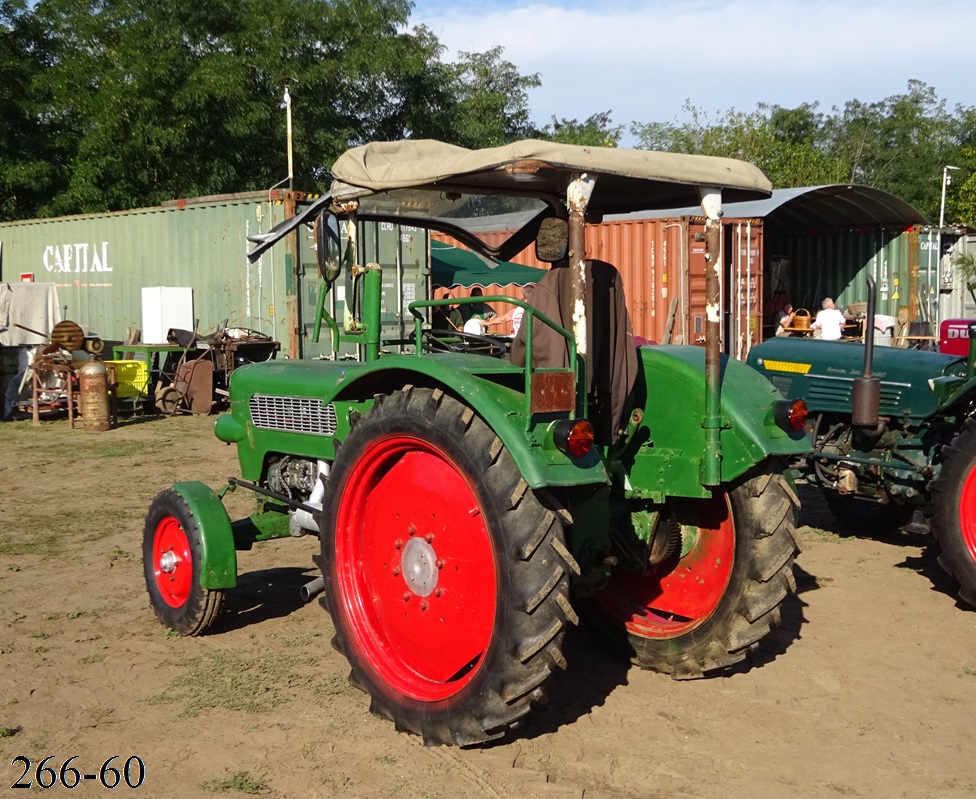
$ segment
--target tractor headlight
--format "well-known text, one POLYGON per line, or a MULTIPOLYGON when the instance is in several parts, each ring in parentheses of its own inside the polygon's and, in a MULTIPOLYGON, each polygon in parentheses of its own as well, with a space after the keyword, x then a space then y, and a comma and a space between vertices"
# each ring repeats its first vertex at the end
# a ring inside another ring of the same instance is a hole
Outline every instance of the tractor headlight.
POLYGON ((556 424, 553 434, 553 441, 558 449, 574 458, 580 458, 589 453, 594 443, 594 431, 592 425, 586 420, 562 420, 556 424))
POLYGON ((807 406, 804 400, 799 399, 785 400, 777 403, 774 412, 774 417, 776 424, 786 431, 799 433, 804 429, 809 415, 807 406))

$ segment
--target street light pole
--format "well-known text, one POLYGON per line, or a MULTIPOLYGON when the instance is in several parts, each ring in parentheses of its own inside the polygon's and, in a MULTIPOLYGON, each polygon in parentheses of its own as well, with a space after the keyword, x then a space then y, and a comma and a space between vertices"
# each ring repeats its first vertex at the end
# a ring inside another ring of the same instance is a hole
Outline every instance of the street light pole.
MULTIPOLYGON (((945 165, 943 170, 939 222, 939 226, 937 234, 937 266, 941 270, 942 263, 942 232, 945 222, 945 211, 947 186, 951 183, 950 171, 958 170, 959 167, 949 165, 945 165)), ((946 286, 950 286, 952 282, 952 275, 951 270, 945 270, 942 275, 942 283, 946 286)))

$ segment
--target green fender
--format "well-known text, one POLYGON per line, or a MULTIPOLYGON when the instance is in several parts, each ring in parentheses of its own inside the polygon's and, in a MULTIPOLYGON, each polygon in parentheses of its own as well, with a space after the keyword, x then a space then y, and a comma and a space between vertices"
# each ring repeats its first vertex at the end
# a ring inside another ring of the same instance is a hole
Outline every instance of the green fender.
MULTIPOLYGON (((693 497, 710 495, 702 481, 702 462, 705 455, 705 436, 702 424, 705 408, 704 349, 696 347, 656 346, 641 348, 639 375, 635 392, 635 406, 643 409, 643 420, 631 436, 624 460, 636 496, 655 497, 670 495, 693 497)), ((770 456, 809 453, 810 443, 805 433, 788 433, 775 423, 774 412, 782 397, 772 384, 752 369, 734 359, 722 355, 721 368, 721 478, 723 483, 731 481, 770 456)))
POLYGON ((181 496, 187 504, 198 527, 201 552, 200 585, 208 590, 236 587, 237 565, 235 545, 229 516, 220 498, 206 485, 198 481, 189 481, 173 484, 173 490, 181 496))

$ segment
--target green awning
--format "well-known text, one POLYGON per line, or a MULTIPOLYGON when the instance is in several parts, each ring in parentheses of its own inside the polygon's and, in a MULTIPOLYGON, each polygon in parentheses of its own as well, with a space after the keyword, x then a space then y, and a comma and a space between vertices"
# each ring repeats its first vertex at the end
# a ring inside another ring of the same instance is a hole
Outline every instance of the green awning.
POLYGON ((505 286, 516 285, 521 286, 538 283, 546 270, 505 261, 499 262, 488 261, 470 251, 436 240, 431 240, 432 277, 434 286, 450 288, 455 286, 470 287, 479 286, 483 288, 492 285, 505 286))

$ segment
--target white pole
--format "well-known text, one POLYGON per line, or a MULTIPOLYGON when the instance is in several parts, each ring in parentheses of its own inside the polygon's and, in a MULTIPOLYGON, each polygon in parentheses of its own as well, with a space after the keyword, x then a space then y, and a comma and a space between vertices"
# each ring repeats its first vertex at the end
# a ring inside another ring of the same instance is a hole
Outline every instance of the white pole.
POLYGON ((289 189, 293 189, 293 179, 294 175, 293 164, 293 149, 292 145, 293 141, 292 132, 292 112, 291 99, 288 85, 285 83, 284 94, 284 99, 286 111, 287 152, 288 172, 288 183, 289 189))

